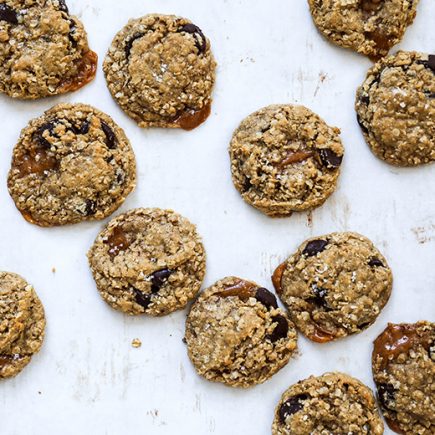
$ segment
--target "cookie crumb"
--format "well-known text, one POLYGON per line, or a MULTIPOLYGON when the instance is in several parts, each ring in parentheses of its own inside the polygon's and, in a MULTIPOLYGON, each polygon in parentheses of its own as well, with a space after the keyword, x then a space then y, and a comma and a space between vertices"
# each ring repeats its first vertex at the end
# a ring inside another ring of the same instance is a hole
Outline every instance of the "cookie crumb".
POLYGON ((54 275, 56 272, 56 268, 54 267, 53 266, 51 270, 54 275))
POLYGON ((140 348, 142 344, 141 340, 137 338, 136 338, 132 340, 132 346, 135 348, 140 348))

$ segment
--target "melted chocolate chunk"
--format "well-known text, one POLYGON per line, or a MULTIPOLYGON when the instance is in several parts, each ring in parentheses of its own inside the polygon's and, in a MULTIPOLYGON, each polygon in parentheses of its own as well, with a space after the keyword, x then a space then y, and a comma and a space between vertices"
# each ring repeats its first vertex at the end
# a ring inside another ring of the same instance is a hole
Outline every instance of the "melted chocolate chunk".
POLYGON ((371 257, 369 260, 368 265, 371 267, 385 267, 381 260, 380 260, 376 257, 371 257))
POLYGON ((370 97, 367 95, 362 95, 359 100, 360 100, 360 102, 367 106, 370 102, 370 97))
POLYGON ((69 121, 71 125, 71 127, 68 127, 67 130, 69 130, 73 132, 74 134, 79 135, 79 134, 84 135, 88 133, 89 132, 90 122, 86 120, 80 125, 82 126, 78 126, 71 121, 69 121))
POLYGON ((5 21, 11 24, 18 24, 18 19, 16 11, 11 8, 11 7, 4 3, 0 3, 0 21, 5 21))
POLYGON ((282 404, 279 410, 279 415, 281 423, 285 424, 287 417, 296 413, 301 410, 304 406, 303 402, 310 397, 306 394, 300 394, 290 398, 282 404))
POLYGON ((272 307, 274 308, 278 308, 278 304, 275 295, 265 288, 258 288, 255 294, 255 298, 264 305, 268 309, 272 307))
POLYGON ((309 297, 309 301, 311 301, 315 304, 320 307, 325 307, 323 308, 329 309, 328 302, 327 304, 326 297, 328 293, 329 292, 325 289, 320 287, 316 287, 318 286, 314 284, 312 286, 312 292, 314 296, 309 297))
POLYGON ((308 242, 302 253, 304 255, 308 257, 314 256, 323 251, 326 247, 328 245, 328 241, 319 239, 308 242))
POLYGON ((432 70, 435 74, 435 55, 432 55, 432 54, 428 56, 428 60, 417 60, 416 63, 423 65, 427 68, 432 70))
POLYGON ((69 14, 69 10, 66 4, 65 0, 58 0, 59 7, 58 7, 60 11, 64 12, 68 14, 69 14))
POLYGON ((319 150, 319 152, 320 158, 324 166, 325 166, 329 169, 334 169, 339 168, 341 164, 343 159, 343 156, 339 156, 333 151, 330 149, 327 148, 319 150))
POLYGON ((69 19, 70 31, 68 37, 69 40, 73 48, 76 48, 77 46, 77 42, 74 36, 76 31, 76 24, 73 19, 69 19))
POLYGON ((431 99, 435 99, 435 93, 429 91, 425 91, 424 93, 427 97, 431 99))
POLYGON ((116 136, 112 129, 103 121, 101 121, 101 127, 106 137, 106 143, 108 148, 111 149, 115 149, 116 147, 117 141, 116 136))
POLYGON ((85 213, 86 216, 90 216, 95 214, 97 209, 97 205, 95 201, 88 199, 86 200, 85 213))
POLYGON ((243 185, 243 191, 245 192, 249 191, 252 187, 253 186, 249 178, 245 178, 243 185))
POLYGON ((138 39, 144 36, 144 33, 135 33, 131 38, 126 41, 125 48, 125 54, 127 61, 129 57, 130 56, 132 47, 134 42, 138 39))
POLYGON ((392 409, 391 406, 391 402, 394 402, 395 398, 395 390, 392 384, 381 383, 383 384, 379 384, 378 388, 377 388, 379 400, 382 406, 387 409, 392 409))
POLYGON ((277 324, 274 330, 267 338, 274 342, 278 341, 280 339, 287 337, 288 331, 289 331, 289 327, 287 319, 283 316, 282 315, 279 315, 272 317, 272 321, 277 324))
POLYGON ((359 115, 358 113, 357 115, 357 121, 364 133, 368 134, 369 131, 368 130, 363 123, 360 116, 359 115))
POLYGON ((151 303, 151 295, 145 294, 139 290, 133 287, 130 289, 133 291, 134 295, 135 301, 144 308, 147 309, 148 307, 151 303))
POLYGON ((50 121, 44 124, 36 130, 34 134, 33 133, 33 137, 43 149, 50 149, 51 145, 49 141, 48 140, 44 138, 43 134, 47 129, 52 137, 53 136, 57 137, 57 136, 54 131, 58 121, 57 120, 55 121, 50 121))
POLYGON ((157 293, 166 281, 168 278, 173 272, 172 270, 167 269, 163 269, 153 273, 151 276, 151 281, 152 285, 151 289, 152 293, 157 293))
POLYGON ((199 27, 193 24, 187 24, 183 26, 182 26, 180 30, 180 32, 185 32, 193 35, 195 39, 195 45, 199 52, 199 54, 201 54, 205 53, 207 47, 207 43, 206 39, 204 35, 199 27))

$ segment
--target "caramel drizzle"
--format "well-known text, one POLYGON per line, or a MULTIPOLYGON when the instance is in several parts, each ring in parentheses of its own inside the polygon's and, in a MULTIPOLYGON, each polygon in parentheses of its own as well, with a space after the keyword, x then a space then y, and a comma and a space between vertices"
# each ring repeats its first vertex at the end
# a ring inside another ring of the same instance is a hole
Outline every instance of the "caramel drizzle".
POLYGON ((232 297, 239 297, 241 300, 246 301, 251 297, 255 297, 255 291, 258 287, 254 284, 244 280, 240 280, 235 284, 230 286, 219 292, 215 293, 215 295, 223 298, 232 297))
POLYGON ((211 104, 209 101, 202 109, 198 110, 188 110, 177 116, 173 121, 174 124, 185 130, 189 131, 194 129, 204 122, 209 116, 211 112, 211 104))
POLYGON ((15 165, 19 172, 20 178, 31 174, 35 174, 40 175, 47 171, 57 169, 59 165, 59 163, 55 157, 49 156, 47 152, 40 148, 36 148, 15 161, 15 165))
POLYGON ((283 160, 279 162, 274 164, 274 166, 278 167, 279 169, 283 169, 287 166, 291 164, 298 163, 300 163, 306 160, 314 155, 315 154, 311 151, 305 151, 299 150, 301 151, 288 151, 287 155, 286 156, 283 160))
POLYGON ((118 226, 113 229, 112 233, 104 243, 109 244, 109 251, 108 249, 109 254, 112 258, 118 255, 121 251, 125 251, 131 244, 127 238, 126 235, 121 226, 118 226))
POLYGON ((374 361, 378 355, 381 359, 381 363, 380 368, 384 370, 390 361, 397 358, 401 353, 408 353, 411 348, 421 345, 426 348, 430 347, 428 337, 419 337, 417 333, 417 327, 413 324, 388 324, 387 328, 384 331, 374 342, 374 348, 372 357, 374 361))
POLYGON ((286 268, 286 262, 284 262, 277 267, 272 276, 272 282, 277 293, 280 294, 282 293, 282 277, 284 272, 286 268))
POLYGON ((59 93, 73 92, 81 88, 90 82, 95 78, 97 67, 98 60, 98 56, 94 51, 88 50, 79 61, 78 66, 78 72, 76 76, 71 78, 66 79, 59 87, 59 93))

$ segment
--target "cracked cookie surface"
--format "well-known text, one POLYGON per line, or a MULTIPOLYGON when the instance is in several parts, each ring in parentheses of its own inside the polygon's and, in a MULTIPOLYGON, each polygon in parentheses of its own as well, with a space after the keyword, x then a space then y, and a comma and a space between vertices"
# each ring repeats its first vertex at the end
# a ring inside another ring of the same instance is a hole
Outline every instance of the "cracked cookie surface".
POLYGON ((8 0, 0 3, 0 91, 14 98, 25 99, 34 99, 56 95, 77 90, 91 81, 95 77, 97 64, 97 55, 89 49, 86 33, 82 24, 77 17, 70 15, 64 0, 8 0))
POLYGON ((113 219, 98 236, 88 253, 89 263, 100 294, 107 303, 115 309, 131 315, 146 314, 154 316, 161 316, 183 308, 199 292, 205 273, 205 254, 203 245, 194 225, 185 218, 173 211, 154 208, 134 209, 113 219))
POLYGON ((435 433, 435 324, 427 321, 421 321, 414 324, 389 324, 374 342, 374 348, 372 356, 372 370, 378 393, 378 397, 381 409, 387 422, 391 429, 399 433, 418 435, 429 435, 435 433))
POLYGON ((255 112, 244 119, 233 135, 229 150, 230 154, 233 183, 246 202, 266 214, 273 217, 289 216, 295 211, 309 210, 322 205, 335 190, 344 153, 344 149, 339 136, 339 129, 330 127, 317 115, 303 106, 287 105, 272 105, 255 112))
POLYGON ((45 328, 45 317, 43 307, 32 286, 28 284, 25 280, 18 275, 12 273, 0 272, 0 309, 2 316, 2 320, 0 324, 0 379, 13 377, 20 373, 23 369, 31 360, 32 356, 40 350, 43 341, 45 328), (19 328, 15 328, 15 334, 11 335, 11 327, 7 330, 3 327, 8 324, 17 324, 19 321, 19 328), (25 306, 25 312, 22 310, 25 306))
POLYGON ((310 377, 291 386, 283 395, 276 409, 272 429, 272 435, 315 435, 338 434, 360 434, 383 435, 383 424, 377 409, 375 399, 371 390, 357 379, 342 373, 335 372, 316 377, 310 377))
POLYGON ((168 15, 151 14, 137 19, 133 19, 116 35, 106 56, 103 67, 110 92, 122 109, 142 127, 156 127, 192 129, 201 124, 210 114, 212 89, 214 85, 216 64, 211 51, 210 42, 204 35, 200 28, 184 18, 168 15))
POLYGON ((211 381, 220 382, 233 387, 249 387, 264 382, 287 364, 297 348, 297 335, 294 327, 285 314, 278 306, 275 296, 270 292, 254 283, 235 277, 228 277, 219 281, 201 293, 191 308, 186 323, 186 340, 189 356, 198 374, 211 381))
POLYGON ((428 55, 423 53, 399 51, 399 52, 380 61, 369 70, 366 79, 357 92, 356 101, 356 108, 358 120, 366 141, 375 155, 390 164, 398 166, 415 166, 435 161, 435 55, 428 55))
POLYGON ((18 143, 14 148, 11 168, 9 173, 8 184, 9 191, 18 209, 29 222, 42 226, 64 225, 89 220, 103 219, 113 213, 122 203, 135 186, 136 174, 136 165, 133 150, 124 132, 109 116, 90 106, 82 104, 60 104, 45 112, 42 116, 31 121, 27 127, 23 129, 18 143))
POLYGON ((345 232, 343 233, 333 233, 313 238, 304 242, 295 253, 276 269, 272 279, 277 292, 281 299, 288 309, 290 317, 298 329, 311 340, 322 343, 330 341, 360 332, 373 324, 390 297, 392 286, 392 274, 385 258, 367 238, 355 233, 345 232))
POLYGON ((332 42, 340 46, 352 49, 373 59, 378 59, 388 54, 389 50, 402 39, 407 27, 411 25, 416 15, 418 0, 308 0, 314 22, 321 33, 332 42))

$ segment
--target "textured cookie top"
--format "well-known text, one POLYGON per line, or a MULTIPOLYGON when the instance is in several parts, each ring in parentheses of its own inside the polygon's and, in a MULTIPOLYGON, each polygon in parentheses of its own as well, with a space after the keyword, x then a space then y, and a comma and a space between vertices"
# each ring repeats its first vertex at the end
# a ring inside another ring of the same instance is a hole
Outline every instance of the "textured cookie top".
POLYGON ((412 24, 415 17, 418 0, 308 0, 315 24, 323 35, 336 44, 351 49, 375 59, 379 59, 387 54, 391 47, 398 43, 402 38, 408 25, 412 24))
POLYGON ((2 348, 8 345, 17 338, 17 337, 23 330, 27 321, 29 314, 31 302, 33 295, 33 289, 26 281, 16 274, 5 272, 0 272, 0 353, 2 348))
POLYGON ((287 363, 297 347, 297 337, 293 326, 283 311, 279 308, 275 297, 272 293, 252 282, 235 277, 227 277, 202 292, 193 305, 187 319, 185 337, 190 358, 198 373, 210 381, 221 382, 233 387, 249 387, 266 381, 287 363))
POLYGON ((205 272, 205 255, 203 245, 194 225, 185 218, 173 211, 149 208, 132 210, 112 220, 98 236, 88 254, 89 261, 98 289, 103 297, 113 308, 131 314, 163 315, 184 307, 199 291, 205 272))
POLYGON ((42 116, 31 121, 27 127, 23 129, 19 141, 14 149, 12 163, 8 179, 9 191, 17 207, 28 221, 43 226, 63 225, 88 220, 103 219, 115 211, 135 187, 136 169, 134 153, 122 129, 117 126, 109 116, 90 106, 79 104, 60 104, 47 111, 42 116))
POLYGON ((375 155, 391 164, 401 166, 413 166, 435 161, 435 55, 429 55, 421 53, 400 51, 394 55, 383 59, 376 64, 368 71, 367 78, 357 92, 356 103, 356 109, 360 126, 368 143, 375 155))
POLYGON ((273 281, 278 294, 289 310, 290 317, 301 331, 310 339, 317 342, 326 342, 359 332, 373 323, 390 297, 392 286, 392 274, 386 260, 368 239, 358 234, 347 232, 343 233, 334 233, 310 239, 304 242, 292 256, 275 271, 273 281))
POLYGON ((0 3, 0 91, 5 93, 14 98, 33 99, 55 95, 77 90, 92 80, 95 76, 97 64, 97 55, 89 49, 86 33, 81 22, 74 16, 69 15, 68 8, 63 0, 8 0, 0 3))
POLYGON ((435 434, 435 323, 423 321, 413 324, 389 324, 380 336, 375 340, 372 358, 373 373, 378 392, 378 396, 382 411, 390 428, 399 433, 426 435, 435 434))
POLYGON ((318 116, 303 106, 285 105, 270 105, 248 116, 235 131, 230 146, 231 169, 234 184, 245 201, 270 216, 285 216, 297 211, 307 210, 321 205, 332 193, 335 189, 344 151, 339 135, 339 129, 330 127, 318 116))
POLYGON ((364 434, 379 435, 383 434, 383 424, 377 409, 374 397, 370 389, 356 379, 341 373, 327 373, 321 376, 305 379, 290 387, 283 395, 276 409, 272 429, 272 435, 303 435, 310 434, 314 435, 335 434, 364 434))
POLYGON ((142 127, 164 127, 190 129, 195 128, 205 120, 210 113, 211 95, 215 79, 216 64, 211 51, 209 40, 205 37, 200 28, 193 24, 187 19, 170 15, 158 15, 154 14, 131 20, 115 37, 105 59, 103 67, 110 92, 122 109, 142 127))

